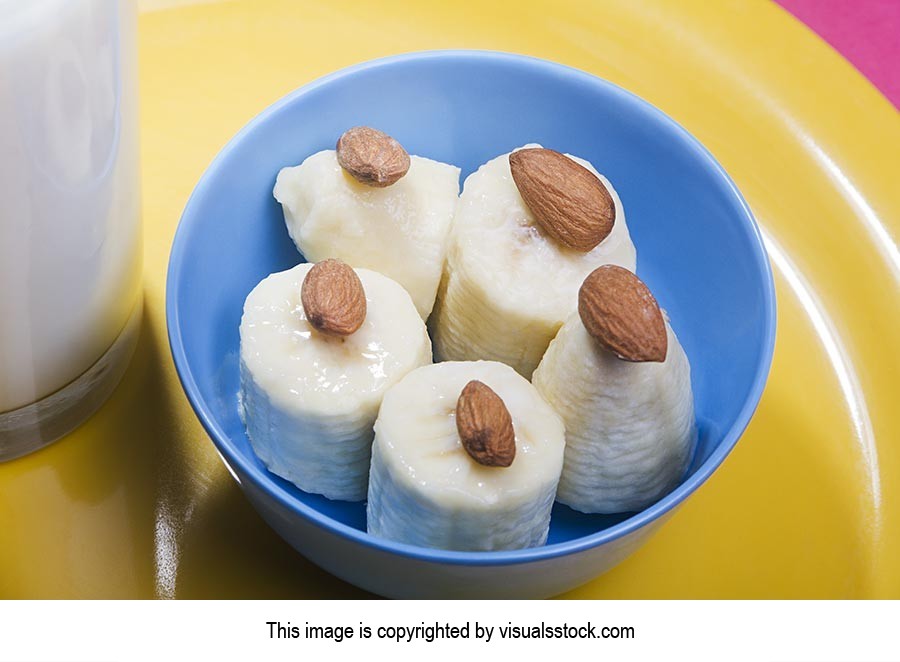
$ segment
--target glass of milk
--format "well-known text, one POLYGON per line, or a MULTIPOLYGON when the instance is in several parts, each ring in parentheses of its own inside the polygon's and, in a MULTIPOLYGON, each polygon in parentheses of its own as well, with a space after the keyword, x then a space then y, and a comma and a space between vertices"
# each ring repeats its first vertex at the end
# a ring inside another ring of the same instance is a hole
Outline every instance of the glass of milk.
POLYGON ((72 430, 93 412, 111 392, 126 368, 137 338, 141 312, 141 242, 137 113, 136 0, 0 0, 0 461, 16 457, 47 444, 72 430))

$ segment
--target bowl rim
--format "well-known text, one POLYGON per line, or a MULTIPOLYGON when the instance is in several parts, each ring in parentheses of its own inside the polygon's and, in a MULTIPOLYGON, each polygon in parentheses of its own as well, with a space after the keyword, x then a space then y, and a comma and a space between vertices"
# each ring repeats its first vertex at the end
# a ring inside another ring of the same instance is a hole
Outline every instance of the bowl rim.
POLYGON ((346 67, 319 78, 285 95, 251 119, 218 153, 204 172, 188 200, 175 233, 168 266, 166 289, 166 315, 169 344, 179 379, 193 409, 229 469, 244 489, 243 480, 248 479, 261 491, 295 514, 331 533, 377 551, 439 564, 490 566, 529 563, 579 553, 620 539, 652 523, 679 505, 708 479, 733 449, 749 423, 760 401, 770 370, 774 351, 776 320, 776 301, 773 274, 760 228, 747 203, 732 179, 704 145, 668 115, 635 94, 609 81, 570 66, 531 56, 492 50, 449 49, 411 52, 374 59, 346 67), (211 186, 229 153, 257 127, 281 110, 313 91, 347 77, 371 70, 427 60, 485 61, 510 66, 524 67, 581 84, 604 87, 605 91, 653 117, 675 134, 722 179, 735 199, 754 248, 754 262, 764 277, 763 291, 765 323, 762 352, 750 390, 735 421, 713 453, 684 481, 653 505, 612 526, 591 534, 565 541, 526 549, 502 551, 457 551, 422 547, 379 538, 338 521, 293 497, 273 480, 273 475, 252 463, 237 451, 204 402, 191 370, 181 338, 181 323, 176 302, 188 242, 187 237, 197 201, 211 186))

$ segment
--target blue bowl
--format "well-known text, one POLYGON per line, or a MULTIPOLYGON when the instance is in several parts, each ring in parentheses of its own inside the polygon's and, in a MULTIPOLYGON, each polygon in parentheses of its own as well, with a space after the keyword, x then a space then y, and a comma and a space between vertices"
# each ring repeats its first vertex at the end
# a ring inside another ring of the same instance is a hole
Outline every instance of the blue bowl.
POLYGON ((759 229, 735 185, 709 152, 674 121, 630 92, 581 71, 532 58, 491 52, 446 51, 410 54, 373 61, 343 70, 303 87, 262 112, 225 147, 205 173, 185 208, 173 245, 167 281, 167 322, 174 361, 190 402, 243 491, 268 523, 303 555, 342 579, 374 592, 393 597, 539 597, 557 594, 594 578, 628 556, 719 466, 745 429, 761 397, 773 354, 775 323, 774 283, 759 229), (287 234, 280 207, 271 195, 277 171, 323 149, 332 148, 343 130, 358 124, 373 125, 396 137, 410 152, 461 166, 464 177, 491 158, 530 141, 587 158, 614 183, 622 199, 638 255, 638 271, 667 311, 689 358, 700 434, 691 468, 678 488, 644 511, 613 516, 585 515, 556 504, 546 547, 506 552, 456 552, 422 548, 375 538, 365 532, 365 505, 336 502, 302 491, 267 471, 251 449, 237 410, 239 326, 244 298, 263 277, 303 261, 287 234))

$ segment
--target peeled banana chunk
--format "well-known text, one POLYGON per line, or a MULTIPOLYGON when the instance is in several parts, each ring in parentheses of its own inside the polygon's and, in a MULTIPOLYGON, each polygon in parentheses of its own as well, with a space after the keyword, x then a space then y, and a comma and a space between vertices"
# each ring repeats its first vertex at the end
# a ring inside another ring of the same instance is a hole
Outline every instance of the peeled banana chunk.
POLYGON ((560 418, 526 379, 504 364, 487 361, 470 362, 443 362, 414 370, 386 393, 375 427, 367 510, 368 532, 376 536, 415 545, 454 550, 509 550, 544 545, 548 534, 550 514, 563 461, 564 431, 560 418), (511 466, 483 466, 472 458, 461 443, 454 414, 461 391, 472 380, 479 380, 499 395, 508 409, 515 432, 516 454, 511 466))
POLYGON ((565 323, 549 347, 533 377, 534 386, 562 417, 566 428, 565 462, 556 499, 578 511, 589 513, 615 513, 641 510, 652 504, 677 486, 685 472, 697 437, 688 360, 668 321, 666 325, 668 348, 665 362, 635 363, 622 360, 600 346, 589 334, 575 312, 565 323))
POLYGON ((616 264, 634 272, 636 253, 628 231, 624 210, 614 187, 585 160, 568 156, 595 174, 607 188, 615 204, 616 219, 611 233, 590 252, 581 252, 563 246, 543 231, 524 203, 510 172, 509 155, 505 154, 486 163, 466 179, 453 224, 447 256, 434 313, 429 321, 437 360, 468 360, 485 359, 504 362, 529 379, 550 342, 576 304, 579 286, 588 274, 601 264, 616 264))
POLYGON ((374 423, 384 392, 410 371, 431 362, 431 345, 425 326, 407 292, 396 282, 372 270, 355 269, 365 291, 367 312, 361 328, 346 337, 328 336, 311 327, 301 302, 301 286, 312 265, 303 263, 289 270, 270 275, 255 287, 246 300, 240 327, 241 413, 253 450, 269 470, 309 492, 321 494, 331 499, 358 501, 366 496, 374 423))
POLYGON ((300 252, 310 261, 338 258, 354 266, 375 270, 393 279, 407 289, 422 319, 427 319, 433 307, 445 256, 448 234, 458 198, 460 168, 418 156, 411 156, 409 171, 395 183, 383 188, 368 186, 357 181, 340 167, 334 150, 325 150, 309 157, 300 165, 282 169, 277 178, 273 195, 282 205, 288 232, 300 252))

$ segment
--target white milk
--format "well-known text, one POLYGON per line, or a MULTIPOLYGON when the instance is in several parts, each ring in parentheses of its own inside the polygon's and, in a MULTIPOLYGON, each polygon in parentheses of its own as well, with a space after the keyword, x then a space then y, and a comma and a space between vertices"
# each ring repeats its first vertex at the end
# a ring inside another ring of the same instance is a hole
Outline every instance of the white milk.
POLYGON ((3 456, 3 415, 47 398, 83 375, 108 352, 139 305, 141 266, 137 107, 136 14, 134 0, 0 0, 0 460, 3 456))

